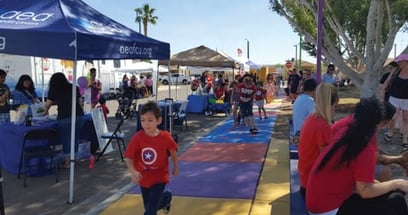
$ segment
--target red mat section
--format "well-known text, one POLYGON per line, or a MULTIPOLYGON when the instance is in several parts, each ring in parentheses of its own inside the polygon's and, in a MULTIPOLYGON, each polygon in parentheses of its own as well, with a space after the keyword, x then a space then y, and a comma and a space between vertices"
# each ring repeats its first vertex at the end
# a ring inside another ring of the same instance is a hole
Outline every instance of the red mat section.
POLYGON ((209 161, 232 162, 263 162, 264 158, 268 145, 264 143, 239 144, 223 143, 200 143, 198 142, 191 147, 179 157, 179 160, 186 161, 196 161, 205 162, 209 161))

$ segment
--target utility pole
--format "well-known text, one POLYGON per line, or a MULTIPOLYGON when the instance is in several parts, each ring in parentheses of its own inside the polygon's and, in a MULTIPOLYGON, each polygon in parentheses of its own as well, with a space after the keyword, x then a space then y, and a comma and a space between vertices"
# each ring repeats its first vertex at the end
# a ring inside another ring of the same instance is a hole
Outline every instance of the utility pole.
POLYGON ((249 40, 245 38, 245 39, 247 42, 247 55, 248 61, 250 57, 249 52, 249 40))
POLYGON ((295 62, 294 63, 295 67, 297 67, 299 71, 298 63, 297 54, 298 53, 297 44, 296 44, 292 46, 296 47, 295 48, 295 62))
POLYGON ((323 0, 319 0, 318 3, 318 13, 317 28, 318 32, 317 37, 317 64, 316 79, 317 83, 320 83, 321 79, 321 54, 322 46, 323 28, 323 10, 324 2, 323 0))
POLYGON ((302 70, 302 37, 300 33, 299 35, 299 61, 298 70, 302 70))

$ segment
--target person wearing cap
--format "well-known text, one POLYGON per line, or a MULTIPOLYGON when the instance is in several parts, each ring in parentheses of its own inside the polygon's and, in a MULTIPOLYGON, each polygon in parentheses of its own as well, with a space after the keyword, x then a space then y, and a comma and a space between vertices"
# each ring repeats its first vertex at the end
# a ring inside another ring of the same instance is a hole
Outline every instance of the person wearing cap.
MULTIPOLYGON (((386 86, 390 85, 390 95, 389 102, 395 107, 397 112, 400 112, 401 120, 400 130, 402 135, 402 146, 404 147, 404 151, 408 149, 408 87, 408 54, 401 54, 394 60, 398 65, 399 69, 392 70, 384 85, 386 86)), ((391 140, 393 133, 394 126, 395 126, 396 117, 395 115, 384 138, 387 140, 391 140)))

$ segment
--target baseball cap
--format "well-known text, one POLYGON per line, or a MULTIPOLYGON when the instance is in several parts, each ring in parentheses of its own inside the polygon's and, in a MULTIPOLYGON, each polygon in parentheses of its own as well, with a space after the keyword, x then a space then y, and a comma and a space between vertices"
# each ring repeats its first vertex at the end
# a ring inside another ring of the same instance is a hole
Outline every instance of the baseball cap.
POLYGON ((402 54, 398 56, 395 60, 395 62, 400 63, 398 62, 404 61, 408 61, 408 54, 402 54))

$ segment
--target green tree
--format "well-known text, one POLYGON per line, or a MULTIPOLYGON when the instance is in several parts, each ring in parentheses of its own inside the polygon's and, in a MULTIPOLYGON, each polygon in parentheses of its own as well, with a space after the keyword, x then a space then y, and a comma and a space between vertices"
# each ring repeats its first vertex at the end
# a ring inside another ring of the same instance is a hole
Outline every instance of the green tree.
MULTIPOLYGON (((407 0, 324 0, 322 51, 325 63, 332 62, 359 87, 361 92, 361 97, 369 97, 374 95, 378 95, 378 84, 384 64, 393 46, 396 35, 399 31, 406 31, 408 28, 408 7, 407 0), (361 68, 365 68, 365 72, 361 74, 361 68)), ((318 4, 319 0, 270 0, 270 7, 273 11, 287 19, 289 23, 293 28, 295 32, 301 33, 306 44, 304 47, 309 53, 316 54, 318 4)))
POLYGON ((139 25, 139 32, 140 34, 141 22, 143 25, 144 35, 147 36, 148 23, 149 24, 155 25, 157 23, 158 17, 154 15, 154 13, 156 9, 154 8, 150 8, 149 4, 144 4, 143 7, 135 9, 136 14, 135 23, 136 21, 139 25))

